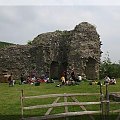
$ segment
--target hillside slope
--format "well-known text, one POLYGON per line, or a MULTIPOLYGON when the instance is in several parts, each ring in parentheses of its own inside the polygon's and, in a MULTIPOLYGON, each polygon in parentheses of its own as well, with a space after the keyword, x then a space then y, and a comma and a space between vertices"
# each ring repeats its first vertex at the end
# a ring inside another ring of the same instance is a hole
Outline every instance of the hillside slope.
POLYGON ((12 43, 2 42, 0 40, 0 49, 10 45, 14 45, 12 43))

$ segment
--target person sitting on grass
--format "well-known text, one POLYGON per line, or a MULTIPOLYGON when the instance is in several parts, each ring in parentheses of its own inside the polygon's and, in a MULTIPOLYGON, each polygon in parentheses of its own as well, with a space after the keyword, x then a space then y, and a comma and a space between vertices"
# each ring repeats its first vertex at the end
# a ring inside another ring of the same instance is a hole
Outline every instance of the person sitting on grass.
POLYGON ((66 84, 65 83, 65 77, 63 75, 61 78, 62 85, 66 84))
POLYGON ((81 82, 82 80, 82 76, 78 74, 78 82, 81 82))
POLYGON ((12 72, 8 79, 9 85, 9 87, 14 85, 13 81, 12 72))
POLYGON ((110 80, 110 79, 107 75, 105 78, 104 85, 107 84, 109 84, 110 80))
POLYGON ((113 76, 112 79, 111 78, 109 84, 112 85, 116 84, 116 80, 113 76))
POLYGON ((89 85, 94 85, 98 84, 98 82, 94 80, 93 80, 89 82, 89 85))

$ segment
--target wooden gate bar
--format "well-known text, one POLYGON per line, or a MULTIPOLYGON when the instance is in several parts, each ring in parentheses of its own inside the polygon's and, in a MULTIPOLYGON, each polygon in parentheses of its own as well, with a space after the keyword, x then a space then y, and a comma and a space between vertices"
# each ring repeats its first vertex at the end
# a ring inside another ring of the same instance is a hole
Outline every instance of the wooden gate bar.
MULTIPOLYGON (((52 106, 51 108, 49 108, 45 114, 45 115, 49 115, 53 108, 52 106)), ((54 104, 58 102, 60 98, 61 97, 57 97, 57 99, 51 104, 54 104)))
POLYGON ((23 120, 45 120, 59 118, 67 117, 74 116, 78 116, 82 115, 91 114, 101 113, 101 111, 83 111, 79 112, 71 112, 56 114, 43 116, 35 117, 24 118, 23 120))
POLYGON ((47 98, 51 97, 49 98, 56 97, 62 97, 67 96, 65 97, 76 96, 87 96, 85 95, 91 96, 96 95, 100 95, 100 93, 70 93, 72 94, 69 93, 67 94, 50 94, 46 95, 34 96, 25 96, 22 98, 26 99, 39 98, 47 98))
POLYGON ((91 105, 95 104, 93 105, 97 104, 101 104, 101 102, 78 102, 80 103, 76 102, 63 102, 59 103, 51 104, 41 105, 31 106, 27 107, 23 107, 24 110, 32 109, 43 108, 57 107, 66 106, 71 106, 84 105, 91 105))
MULTIPOLYGON (((80 105, 80 108, 85 111, 87 111, 87 109, 82 105, 80 105)), ((71 98, 76 102, 80 102, 74 97, 71 98)), ((92 119, 90 120, 95 120, 93 116, 91 115, 88 116, 92 119)))

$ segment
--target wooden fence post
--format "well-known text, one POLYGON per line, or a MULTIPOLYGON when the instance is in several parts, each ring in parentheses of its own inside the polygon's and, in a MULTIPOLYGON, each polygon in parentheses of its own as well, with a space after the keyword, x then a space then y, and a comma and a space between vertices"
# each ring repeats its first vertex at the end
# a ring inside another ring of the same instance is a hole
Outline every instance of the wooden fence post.
POLYGON ((23 88, 21 91, 21 98, 20 96, 21 102, 21 117, 23 120, 23 88))
POLYGON ((106 120, 109 120, 109 97, 108 88, 108 84, 106 84, 106 120))
MULTIPOLYGON (((65 106, 65 113, 69 112, 68 111, 68 106, 65 106)), ((64 96, 64 102, 67 102, 67 98, 68 97, 64 96)), ((65 117, 65 120, 69 120, 69 118, 67 117, 65 117)), ((66 94, 65 92, 64 95, 66 94)))
POLYGON ((100 106, 101 114, 101 119, 104 120, 104 104, 103 103, 104 97, 102 89, 102 85, 100 81, 100 102, 101 102, 100 106))

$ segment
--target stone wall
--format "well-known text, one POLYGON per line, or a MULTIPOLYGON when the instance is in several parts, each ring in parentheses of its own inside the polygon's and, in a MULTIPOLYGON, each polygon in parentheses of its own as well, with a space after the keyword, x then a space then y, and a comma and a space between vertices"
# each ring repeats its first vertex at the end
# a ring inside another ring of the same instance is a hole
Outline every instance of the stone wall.
POLYGON ((19 78, 21 73, 23 73, 23 72, 28 75, 31 70, 32 70, 33 66, 35 67, 37 72, 37 76, 39 76, 44 73, 46 72, 50 72, 51 76, 56 76, 58 79, 63 71, 71 72, 72 69, 74 69, 75 73, 79 74, 88 79, 94 79, 99 78, 99 65, 100 61, 101 51, 100 49, 101 45, 100 39, 95 27, 87 22, 83 22, 75 27, 73 30, 69 31, 58 31, 58 30, 54 32, 44 33, 39 35, 32 41, 32 45, 18 45, 10 46, 4 49, 0 49, 0 71, 2 74, 2 70, 8 70, 8 71, 13 73, 15 77, 15 78, 19 78))
POLYGON ((19 45, 15 45, 8 47, 4 49, 1 49, 0 52, 0 64, 1 62, 0 67, 1 72, 0 70, 1 74, 3 70, 4 72, 5 70, 9 71, 9 75, 10 73, 14 73, 15 77, 16 76, 24 71, 25 73, 25 71, 29 71, 28 67, 29 69, 29 67, 27 63, 29 62, 30 54, 29 52, 30 46, 23 45, 25 46, 19 45))

